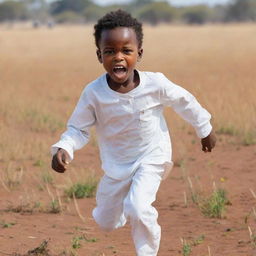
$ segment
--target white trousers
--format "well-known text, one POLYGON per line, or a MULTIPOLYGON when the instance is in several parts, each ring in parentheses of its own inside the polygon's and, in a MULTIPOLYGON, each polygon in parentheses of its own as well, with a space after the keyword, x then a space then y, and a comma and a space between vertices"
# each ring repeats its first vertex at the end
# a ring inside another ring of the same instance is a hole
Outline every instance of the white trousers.
POLYGON ((96 198, 97 205, 93 212, 93 216, 95 220, 103 230, 108 231, 124 226, 128 218, 132 229, 132 236, 136 250, 137 256, 156 256, 159 248, 161 233, 161 229, 157 222, 158 214, 155 208, 151 204, 155 201, 157 192, 164 173, 164 165, 156 165, 142 164, 136 171, 134 175, 124 180, 116 180, 104 175, 99 183, 96 198))

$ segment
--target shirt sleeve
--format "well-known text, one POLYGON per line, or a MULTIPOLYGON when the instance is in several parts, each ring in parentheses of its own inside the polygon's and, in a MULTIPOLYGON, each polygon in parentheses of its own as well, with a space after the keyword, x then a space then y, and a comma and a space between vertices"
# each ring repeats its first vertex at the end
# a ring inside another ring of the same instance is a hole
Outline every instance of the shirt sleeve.
POLYGON ((51 146, 51 151, 52 155, 56 154, 58 148, 65 149, 68 153, 71 161, 74 157, 74 151, 78 150, 88 143, 90 136, 90 127, 94 125, 96 121, 94 109, 90 101, 85 89, 80 98, 67 124, 67 129, 61 136, 60 140, 55 144, 51 146))
POLYGON ((161 73, 162 91, 161 96, 163 105, 168 106, 173 108, 175 112, 179 114, 182 118, 193 126, 196 131, 198 137, 203 138, 207 137, 210 133, 212 129, 210 122, 211 116, 209 112, 201 106, 193 95, 183 88, 173 83, 169 80, 161 73))

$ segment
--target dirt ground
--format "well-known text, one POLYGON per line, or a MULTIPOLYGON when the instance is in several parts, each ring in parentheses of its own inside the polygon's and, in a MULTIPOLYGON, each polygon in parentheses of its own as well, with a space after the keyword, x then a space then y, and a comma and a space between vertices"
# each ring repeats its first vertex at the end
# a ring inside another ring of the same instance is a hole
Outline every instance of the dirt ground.
MULTIPOLYGON (((255 195, 256 189, 255 176, 256 154, 256 145, 244 146, 228 143, 218 143, 214 151, 210 154, 201 153, 200 144, 197 142, 189 147, 185 159, 176 159, 174 155, 175 166, 170 175, 162 184, 159 191, 157 200, 154 204, 159 212, 159 222, 162 228, 162 239, 158 256, 167 256, 184 255, 201 256, 212 255, 219 256, 251 256, 256 255, 255 247, 256 223, 256 199, 255 195), (191 184, 194 191, 199 190, 209 193, 213 190, 213 186, 224 188, 227 192, 230 203, 226 207, 225 215, 222 219, 205 217, 200 211, 197 205, 191 201, 191 184), (192 251, 187 253, 183 250, 182 240, 189 244, 192 251), (188 178, 191 182, 189 186, 188 178)), ((66 203, 66 208, 60 213, 55 214, 37 211, 28 212, 24 211, 14 212, 14 206, 20 205, 20 198, 24 193, 24 186, 8 192, 1 185, 0 190, 0 255, 25 255, 30 250, 37 248, 44 240, 48 241, 47 249, 51 255, 110 256, 108 255, 129 256, 136 254, 131 240, 129 225, 109 233, 101 232, 91 216, 91 212, 95 205, 95 198, 81 199, 77 200, 80 211, 84 218, 84 222, 79 218, 73 201, 66 203), (76 249, 72 249, 72 239, 79 236, 84 238, 79 242, 81 247, 76 249)), ((99 178, 101 174, 98 156, 97 147, 87 146, 82 152, 78 153, 74 166, 83 165, 95 169, 99 178)), ((44 200, 46 192, 37 190, 38 196, 44 200)))
MULTIPOLYGON (((254 68, 256 64, 256 27, 254 22, 247 24, 211 24, 203 26, 167 25, 145 27, 144 53, 142 62, 138 63, 138 70, 162 72, 171 80, 191 92, 212 115, 212 123, 219 134, 217 145, 211 154, 202 153, 199 141, 190 127, 172 111, 166 111, 167 123, 172 132, 174 168, 168 178, 162 182, 155 205, 159 213, 159 222, 162 228, 162 238, 158 256, 256 256, 256 191, 255 172, 256 160, 255 129, 256 125, 255 102, 256 80, 254 68), (203 215, 197 204, 193 202, 192 195, 209 196, 217 187, 227 190, 228 204, 222 218, 212 218, 203 215), (243 146, 246 140, 250 146, 243 146)), ((109 233, 101 232, 90 215, 95 205, 95 198, 77 199, 77 208, 74 201, 64 196, 64 188, 85 178, 87 173, 99 179, 102 174, 96 141, 94 136, 86 147, 76 153, 75 159, 66 173, 60 174, 53 172, 50 167, 51 157, 49 153, 50 145, 56 142, 59 138, 84 86, 104 72, 96 57, 92 26, 58 26, 53 29, 11 28, 0 27, 0 255, 23 256, 33 255, 56 256, 134 256, 135 252, 131 238, 129 225, 109 233)))

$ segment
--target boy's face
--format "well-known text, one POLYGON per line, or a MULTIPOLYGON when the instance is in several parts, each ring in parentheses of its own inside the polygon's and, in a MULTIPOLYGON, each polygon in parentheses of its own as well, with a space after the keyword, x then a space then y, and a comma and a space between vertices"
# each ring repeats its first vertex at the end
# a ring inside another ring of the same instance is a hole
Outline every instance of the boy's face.
POLYGON ((137 61, 141 58, 143 50, 140 48, 138 48, 138 43, 134 29, 126 27, 119 27, 107 30, 103 30, 101 35, 101 39, 99 43, 99 48, 97 51, 97 55, 99 60, 103 65, 109 76, 110 81, 109 82, 113 84, 119 84, 126 85, 133 82, 134 76, 134 71, 137 61))

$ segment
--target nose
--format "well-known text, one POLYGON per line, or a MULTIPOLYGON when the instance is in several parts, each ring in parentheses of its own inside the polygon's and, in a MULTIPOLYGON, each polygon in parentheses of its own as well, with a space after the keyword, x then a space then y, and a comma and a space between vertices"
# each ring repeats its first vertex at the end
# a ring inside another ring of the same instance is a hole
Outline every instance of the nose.
POLYGON ((115 60, 117 62, 119 62, 123 60, 124 59, 123 56, 122 52, 117 52, 115 55, 114 61, 115 60))

